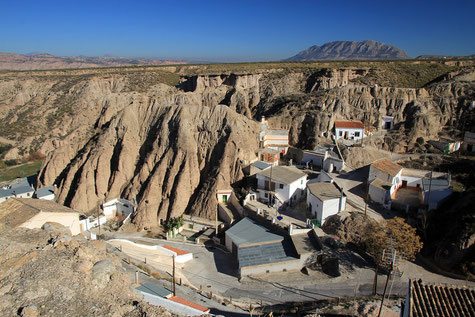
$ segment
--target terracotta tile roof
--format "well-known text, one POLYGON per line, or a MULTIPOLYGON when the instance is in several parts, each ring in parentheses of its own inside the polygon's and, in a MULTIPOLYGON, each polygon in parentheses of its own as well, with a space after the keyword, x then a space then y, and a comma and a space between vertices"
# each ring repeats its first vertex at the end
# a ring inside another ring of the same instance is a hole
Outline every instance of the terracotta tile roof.
POLYGON ((475 305, 475 289, 472 287, 465 287, 429 284, 425 284, 420 280, 416 281, 410 280, 409 283, 410 298, 406 299, 406 305, 409 304, 409 316, 419 317, 432 316, 473 316, 475 305))
POLYGON ((388 159, 384 158, 377 161, 371 164, 371 166, 394 177, 395 176, 402 170, 402 166, 398 165, 400 164, 395 163, 388 159))
POLYGON ((164 245, 163 246, 163 247, 170 250, 174 252, 179 256, 180 255, 188 254, 189 252, 183 250, 168 246, 164 245))
POLYGON ((209 310, 208 308, 204 307, 186 300, 176 296, 174 296, 168 299, 170 300, 180 304, 205 312, 208 312, 209 310))
POLYGON ((335 121, 335 127, 338 128, 346 128, 359 129, 363 129, 364 127, 363 123, 360 121, 335 121))

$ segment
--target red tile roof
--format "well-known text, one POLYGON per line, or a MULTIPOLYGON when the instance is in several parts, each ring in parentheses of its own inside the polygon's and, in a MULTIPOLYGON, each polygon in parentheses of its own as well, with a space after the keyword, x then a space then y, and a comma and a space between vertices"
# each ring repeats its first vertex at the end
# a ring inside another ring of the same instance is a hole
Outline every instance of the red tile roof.
POLYGON ((346 128, 359 129, 363 129, 364 127, 363 123, 360 121, 335 121, 335 127, 338 128, 346 128))
POLYGON ((473 316, 475 301, 475 289, 471 287, 451 286, 431 284, 425 284, 420 280, 416 281, 410 280, 409 285, 410 295, 409 302, 407 298, 405 302, 410 304, 409 316, 419 317, 440 316, 473 316))
POLYGON ((168 246, 164 245, 163 246, 163 247, 170 250, 174 252, 179 256, 180 255, 188 254, 189 252, 183 250, 168 246))
POLYGON ((197 310, 203 311, 204 312, 208 312, 210 309, 207 308, 191 302, 176 296, 174 296, 168 299, 170 300, 183 305, 188 306, 197 310))

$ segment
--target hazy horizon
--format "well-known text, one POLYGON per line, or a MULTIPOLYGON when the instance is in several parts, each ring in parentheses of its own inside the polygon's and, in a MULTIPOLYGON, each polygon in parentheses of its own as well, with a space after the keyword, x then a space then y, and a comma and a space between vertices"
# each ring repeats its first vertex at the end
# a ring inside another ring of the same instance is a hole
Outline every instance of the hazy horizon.
POLYGON ((0 22, 0 51, 22 54, 38 52, 61 56, 102 57, 106 55, 129 58, 165 59, 181 61, 235 62, 276 61, 288 58, 311 46, 339 40, 352 41, 374 40, 395 46, 405 51, 411 57, 422 55, 439 55, 462 56, 475 54, 474 30, 475 24, 472 14, 475 10, 475 3, 471 1, 456 1, 449 4, 442 1, 429 1, 388 3, 379 1, 371 1, 330 3, 321 1, 242 1, 235 3, 216 1, 185 1, 178 2, 168 1, 114 1, 66 3, 58 1, 37 2, 31 1, 3 3, 4 18, 0 22))

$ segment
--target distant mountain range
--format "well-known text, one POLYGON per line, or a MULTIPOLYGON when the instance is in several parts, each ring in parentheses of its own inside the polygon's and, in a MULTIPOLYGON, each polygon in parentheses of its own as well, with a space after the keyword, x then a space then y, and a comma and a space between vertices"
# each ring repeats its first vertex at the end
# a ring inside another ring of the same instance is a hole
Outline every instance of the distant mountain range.
POLYGON ((185 64, 186 62, 181 61, 161 60, 138 58, 106 57, 60 57, 49 54, 39 53, 31 53, 27 55, 12 53, 0 53, 0 70, 26 70, 49 69, 83 68, 106 67, 129 66, 146 66, 153 65, 176 64, 185 64))
POLYGON ((384 59, 406 59, 410 58, 404 51, 394 46, 379 42, 370 40, 360 42, 354 41, 336 41, 327 43, 321 46, 312 46, 307 49, 300 52, 296 55, 285 60, 287 61, 302 61, 325 60, 361 60, 384 59))

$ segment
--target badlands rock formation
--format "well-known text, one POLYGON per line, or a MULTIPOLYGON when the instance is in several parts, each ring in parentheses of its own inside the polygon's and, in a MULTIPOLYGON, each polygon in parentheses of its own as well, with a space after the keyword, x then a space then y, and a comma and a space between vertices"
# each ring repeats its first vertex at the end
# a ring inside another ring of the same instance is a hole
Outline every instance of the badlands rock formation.
POLYGON ((86 241, 78 236, 74 237, 62 230, 47 231, 39 229, 0 230, 0 316, 164 316, 173 316, 163 308, 153 306, 140 300, 133 292, 133 288, 128 275, 121 266, 121 260, 106 249, 106 244, 101 241, 86 241))
POLYGON ((322 133, 332 129, 336 119, 363 119, 368 126, 379 127, 383 115, 395 116, 396 129, 381 146, 391 150, 402 151, 411 149, 417 137, 435 137, 446 126, 461 128, 463 122, 470 124, 470 104, 474 98, 474 68, 427 63, 402 65, 370 64, 363 66, 323 68, 318 65, 313 69, 307 65, 302 69, 274 68, 243 72, 193 75, 156 69, 55 71, 28 73, 3 73, 0 79, 0 118, 4 123, 0 128, 0 136, 11 140, 15 146, 7 155, 24 155, 37 150, 47 155, 39 176, 40 184, 58 184, 58 202, 85 211, 92 211, 105 200, 120 196, 139 201, 139 210, 134 220, 139 229, 157 226, 159 220, 187 213, 213 218, 216 208, 216 190, 228 188, 242 177, 243 164, 254 158, 258 145, 259 119, 264 114, 274 128, 290 128, 290 144, 306 148, 314 148, 318 142, 330 142, 322 133), (398 79, 413 78, 413 88, 406 88, 411 82, 400 85, 398 79), (389 82, 395 83, 393 87, 380 86, 389 82), (454 71, 440 77, 446 69, 454 71), (424 77, 427 83, 418 85, 424 77))

